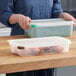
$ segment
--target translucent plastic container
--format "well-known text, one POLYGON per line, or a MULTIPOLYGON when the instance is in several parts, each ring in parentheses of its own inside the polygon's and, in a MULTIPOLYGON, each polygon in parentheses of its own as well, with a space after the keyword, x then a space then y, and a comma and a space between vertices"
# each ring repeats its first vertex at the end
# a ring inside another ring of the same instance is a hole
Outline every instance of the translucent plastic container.
POLYGON ((6 36, 10 36, 11 34, 11 28, 10 28, 4 27, 6 28, 0 28, 0 37, 6 36))
POLYGON ((6 27, 7 26, 1 23, 0 24, 0 28, 6 27))
POLYGON ((31 24, 30 23, 31 28, 27 30, 25 30, 25 36, 32 37, 30 38, 37 37, 43 37, 56 36, 71 36, 73 31, 73 27, 72 24, 73 26, 73 21, 67 21, 63 19, 59 18, 57 19, 45 19, 37 20, 33 20, 31 24))
POLYGON ((11 46, 11 49, 12 53, 19 54, 17 55, 24 56, 28 56, 37 55, 44 54, 49 53, 47 54, 52 53, 64 52, 68 52, 69 50, 69 46, 71 43, 72 42, 68 39, 61 37, 43 37, 41 38, 33 38, 23 39, 9 40, 8 41, 11 46))

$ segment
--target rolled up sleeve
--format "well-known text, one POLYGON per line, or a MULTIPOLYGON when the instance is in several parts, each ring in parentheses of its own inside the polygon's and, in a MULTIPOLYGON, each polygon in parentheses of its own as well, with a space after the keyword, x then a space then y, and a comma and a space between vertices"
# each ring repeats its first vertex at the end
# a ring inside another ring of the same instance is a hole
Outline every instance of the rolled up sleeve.
POLYGON ((6 25, 7 26, 9 26, 9 22, 8 21, 10 17, 13 13, 13 0, 2 0, 0 3, 0 22, 6 25))
POLYGON ((63 12, 61 5, 61 1, 59 0, 54 0, 53 4, 52 13, 52 18, 58 18, 59 14, 63 12))

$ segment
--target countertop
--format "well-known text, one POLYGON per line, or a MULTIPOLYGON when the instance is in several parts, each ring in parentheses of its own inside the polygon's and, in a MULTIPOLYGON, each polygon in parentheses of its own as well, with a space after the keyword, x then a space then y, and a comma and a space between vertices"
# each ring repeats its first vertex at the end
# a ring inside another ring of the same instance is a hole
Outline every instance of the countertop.
POLYGON ((21 57, 12 53, 11 52, 10 45, 9 45, 7 40, 12 39, 19 39, 26 38, 25 36, 21 35, 6 37, 0 37, 0 73, 6 73, 19 72, 23 71, 36 70, 40 69, 53 68, 68 66, 76 65, 76 32, 74 31, 72 36, 71 37, 67 37, 65 38, 71 39, 72 43, 70 46, 70 51, 66 53, 62 53, 48 54, 36 56, 29 56, 21 57))

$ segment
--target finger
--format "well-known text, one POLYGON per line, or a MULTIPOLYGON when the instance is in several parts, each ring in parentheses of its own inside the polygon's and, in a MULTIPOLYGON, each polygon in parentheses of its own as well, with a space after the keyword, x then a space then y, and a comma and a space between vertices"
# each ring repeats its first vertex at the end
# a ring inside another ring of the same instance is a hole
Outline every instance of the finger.
POLYGON ((20 25, 21 28, 25 30, 27 29, 27 27, 25 21, 26 20, 22 20, 19 25, 20 25))
POLYGON ((27 17, 27 20, 29 20, 29 22, 32 22, 31 18, 27 17))
POLYGON ((23 30, 24 29, 26 30, 30 28, 30 23, 28 19, 24 19, 22 23, 23 30))
POLYGON ((75 23, 72 25, 76 27, 76 23, 75 23))
POLYGON ((64 18, 66 20, 70 21, 74 21, 74 17, 73 17, 69 15, 65 15, 64 18))
POLYGON ((29 26, 29 23, 25 21, 24 24, 25 31, 26 30, 30 28, 29 26))
POLYGON ((30 28, 30 24, 29 20, 24 21, 26 22, 26 26, 29 28, 30 28))
POLYGON ((73 24, 76 28, 76 20, 74 20, 74 24, 73 24))

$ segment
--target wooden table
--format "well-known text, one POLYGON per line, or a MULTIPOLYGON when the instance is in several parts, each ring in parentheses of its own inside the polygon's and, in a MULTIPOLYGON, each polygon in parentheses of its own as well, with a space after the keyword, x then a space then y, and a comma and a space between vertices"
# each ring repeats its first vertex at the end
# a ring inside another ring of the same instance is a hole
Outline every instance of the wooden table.
POLYGON ((70 51, 67 53, 59 53, 46 55, 34 56, 21 57, 11 53, 10 47, 7 41, 7 40, 12 39, 21 39, 26 37, 24 36, 20 35, 22 36, 18 36, 4 37, 0 37, 0 73, 6 73, 19 72, 23 71, 36 70, 40 69, 53 68, 65 66, 69 66, 76 65, 76 33, 74 30, 73 35, 72 37, 66 37, 72 40, 72 44, 70 46, 70 51))

